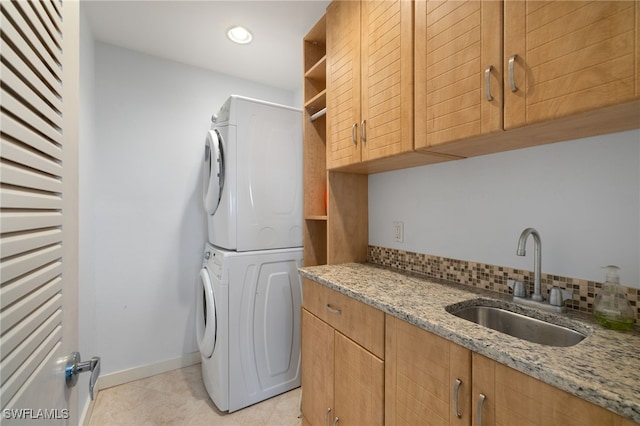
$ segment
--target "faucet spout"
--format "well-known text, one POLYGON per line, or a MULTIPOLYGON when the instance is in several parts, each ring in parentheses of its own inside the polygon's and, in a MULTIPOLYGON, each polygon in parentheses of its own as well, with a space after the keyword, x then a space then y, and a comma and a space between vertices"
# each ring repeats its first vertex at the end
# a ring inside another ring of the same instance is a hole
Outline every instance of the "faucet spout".
POLYGON ((531 235, 534 241, 534 292, 531 296, 531 299, 535 301, 543 301, 544 299, 541 293, 541 241, 539 233, 533 228, 526 228, 521 234, 518 243, 516 254, 519 256, 525 256, 526 253, 525 248, 527 239, 531 235))

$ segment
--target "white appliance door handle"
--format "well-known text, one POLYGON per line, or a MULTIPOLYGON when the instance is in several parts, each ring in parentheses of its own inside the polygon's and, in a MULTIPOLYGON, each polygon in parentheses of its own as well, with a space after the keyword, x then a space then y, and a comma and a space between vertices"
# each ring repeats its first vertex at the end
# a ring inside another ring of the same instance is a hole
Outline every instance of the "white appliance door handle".
POLYGON ((218 131, 214 129, 209 131, 207 135, 207 139, 205 149, 203 184, 203 199, 205 210, 210 215, 214 215, 219 205, 224 184, 224 162, 221 137, 218 131))
POLYGON ((210 279, 209 274, 206 268, 202 268, 199 277, 199 284, 197 292, 196 309, 196 335, 198 347, 202 355, 208 358, 212 356, 215 347, 217 331, 215 297, 213 293, 213 285, 210 279))

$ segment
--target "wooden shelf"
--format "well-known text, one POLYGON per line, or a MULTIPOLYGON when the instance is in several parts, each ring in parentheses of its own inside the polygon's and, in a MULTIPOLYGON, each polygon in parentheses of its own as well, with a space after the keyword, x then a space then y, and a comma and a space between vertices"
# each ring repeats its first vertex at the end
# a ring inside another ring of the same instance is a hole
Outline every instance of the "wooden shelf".
POLYGON ((326 88, 312 98, 308 100, 305 104, 305 108, 310 115, 312 115, 326 107, 326 88))
POLYGON ((323 221, 327 221, 327 215, 310 215, 306 217, 305 216, 305 220, 310 220, 323 221))

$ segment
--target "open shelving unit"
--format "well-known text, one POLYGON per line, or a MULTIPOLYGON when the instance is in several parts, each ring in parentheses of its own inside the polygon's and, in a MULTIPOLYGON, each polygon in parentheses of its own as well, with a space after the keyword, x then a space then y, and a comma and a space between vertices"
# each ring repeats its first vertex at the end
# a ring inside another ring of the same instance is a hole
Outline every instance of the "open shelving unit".
POLYGON ((328 88, 327 83, 328 61, 326 16, 323 16, 304 38, 304 76, 303 149, 304 173, 304 266, 365 261, 368 241, 368 180, 367 175, 327 171, 327 102, 328 88))
POLYGON ((303 42, 304 60, 304 101, 303 124, 304 144, 303 148, 304 168, 304 265, 309 266, 327 263, 327 183, 326 160, 326 22, 324 15, 305 37, 303 42))

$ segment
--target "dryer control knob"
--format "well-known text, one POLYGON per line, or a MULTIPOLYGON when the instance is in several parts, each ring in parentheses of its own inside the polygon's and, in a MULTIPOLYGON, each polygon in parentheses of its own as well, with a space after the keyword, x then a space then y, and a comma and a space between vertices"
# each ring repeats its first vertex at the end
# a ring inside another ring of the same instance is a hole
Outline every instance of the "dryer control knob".
POLYGON ((210 252, 205 252, 204 256, 207 261, 209 259, 211 255, 210 252))

